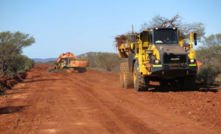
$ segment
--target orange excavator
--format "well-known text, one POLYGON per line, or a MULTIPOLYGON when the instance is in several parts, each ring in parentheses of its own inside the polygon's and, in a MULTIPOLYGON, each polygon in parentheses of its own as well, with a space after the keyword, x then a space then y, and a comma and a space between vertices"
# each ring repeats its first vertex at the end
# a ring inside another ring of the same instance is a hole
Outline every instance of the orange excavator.
POLYGON ((65 53, 60 54, 60 55, 58 59, 55 63, 55 65, 54 69, 61 69, 65 68, 67 72, 74 72, 74 70, 78 70, 79 73, 86 72, 86 67, 90 66, 89 65, 89 64, 88 60, 86 56, 80 56, 76 57, 73 53, 69 52, 65 53))

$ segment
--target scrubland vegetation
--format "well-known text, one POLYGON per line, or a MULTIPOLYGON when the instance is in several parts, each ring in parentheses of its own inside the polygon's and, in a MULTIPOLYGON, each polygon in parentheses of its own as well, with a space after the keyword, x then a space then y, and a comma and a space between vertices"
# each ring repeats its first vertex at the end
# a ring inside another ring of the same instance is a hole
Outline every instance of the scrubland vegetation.
POLYGON ((31 36, 28 34, 23 33, 18 31, 13 33, 9 31, 5 31, 0 33, 0 77, 11 76, 20 72, 27 70, 29 71, 34 65, 34 61, 26 56, 24 55, 22 55, 22 49, 28 46, 31 46, 34 42, 35 44, 35 39, 31 36))

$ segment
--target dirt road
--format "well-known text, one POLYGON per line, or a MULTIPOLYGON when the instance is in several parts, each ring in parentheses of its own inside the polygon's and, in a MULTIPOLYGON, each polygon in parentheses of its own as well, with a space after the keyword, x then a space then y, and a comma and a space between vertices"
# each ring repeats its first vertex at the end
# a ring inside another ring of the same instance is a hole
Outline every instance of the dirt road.
POLYGON ((164 92, 160 91, 146 92, 135 92, 134 89, 124 89, 120 87, 118 74, 108 73, 102 73, 98 71, 90 70, 85 73, 69 73, 59 72, 47 73, 46 70, 49 66, 45 65, 36 65, 28 74, 27 78, 21 83, 14 86, 12 90, 8 90, 5 96, 0 96, 0 133, 4 133, 9 134, 13 133, 18 134, 47 134, 51 133, 74 134, 110 134, 114 133, 129 134, 217 134, 221 134, 221 93, 194 91, 180 92, 164 92))

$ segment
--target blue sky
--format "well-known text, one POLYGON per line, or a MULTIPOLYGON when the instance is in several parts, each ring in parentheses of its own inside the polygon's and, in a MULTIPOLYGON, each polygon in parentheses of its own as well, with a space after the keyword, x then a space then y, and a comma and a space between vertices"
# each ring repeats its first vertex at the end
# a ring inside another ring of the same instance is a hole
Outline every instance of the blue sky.
POLYGON ((127 32, 131 30, 131 24, 134 24, 135 31, 139 31, 142 24, 146 21, 150 21, 155 15, 160 14, 161 16, 170 18, 179 13, 184 18, 184 22, 203 22, 206 26, 206 35, 221 33, 221 0, 172 0, 168 1, 162 0, 141 0, 137 1, 133 0, 112 0, 108 1, 102 0, 0 0, 0 32, 5 31, 9 31, 13 32, 18 31, 31 34, 36 39, 36 43, 31 46, 24 49, 22 53, 30 58, 57 58, 61 53, 72 52, 77 55, 91 51, 102 52, 113 52, 117 53, 117 51, 113 46, 114 36, 127 32))

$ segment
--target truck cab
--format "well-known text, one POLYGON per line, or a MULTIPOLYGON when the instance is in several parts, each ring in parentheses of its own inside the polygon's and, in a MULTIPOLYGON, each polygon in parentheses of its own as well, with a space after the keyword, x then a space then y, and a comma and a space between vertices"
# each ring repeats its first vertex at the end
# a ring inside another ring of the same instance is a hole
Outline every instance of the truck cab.
POLYGON ((179 41, 178 29, 175 27, 172 28, 155 28, 150 30, 149 35, 150 39, 149 46, 146 51, 150 52, 147 55, 148 59, 147 60, 151 65, 152 69, 150 74, 152 75, 150 76, 155 76, 167 78, 174 78, 180 76, 191 75, 195 75, 197 71, 195 52, 193 48, 193 44, 190 45, 190 52, 192 53, 187 53, 183 46, 183 43, 181 39, 179 41), (152 50, 153 53, 152 53, 148 50, 152 50))
MULTIPOLYGON (((119 56, 123 58, 128 58, 128 69, 123 71, 130 71, 132 76, 134 88, 138 91, 148 89, 149 81, 159 81, 163 86, 166 83, 173 81, 179 81, 180 87, 185 88, 189 88, 193 89, 195 86, 195 78, 197 71, 197 65, 195 53, 192 42, 195 41, 196 45, 196 38, 197 34, 190 33, 190 40, 189 51, 187 52, 184 47, 183 48, 184 43, 181 36, 179 36, 178 27, 156 27, 151 29, 145 30, 140 33, 136 34, 132 34, 129 42, 125 43, 118 47, 119 56), (188 83, 189 87, 184 85, 188 83), (144 84, 138 84, 142 82, 144 84)), ((126 67, 120 67, 125 69, 126 67)), ((130 78, 128 75, 128 79, 130 78)))

